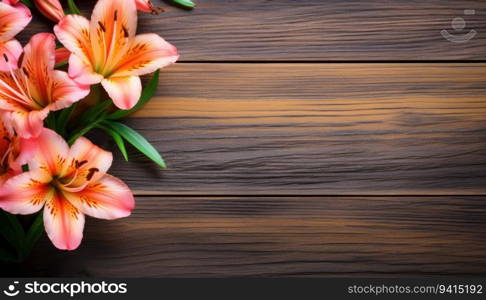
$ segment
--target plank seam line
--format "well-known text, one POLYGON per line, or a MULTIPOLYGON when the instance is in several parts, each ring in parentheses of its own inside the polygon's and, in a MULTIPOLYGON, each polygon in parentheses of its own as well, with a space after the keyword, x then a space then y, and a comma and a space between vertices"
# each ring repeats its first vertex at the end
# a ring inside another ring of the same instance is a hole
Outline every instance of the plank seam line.
POLYGON ((466 64, 477 64, 486 63, 486 60, 270 60, 215 60, 210 61, 198 60, 185 60, 183 61, 178 61, 177 64, 283 64, 281 63, 290 64, 304 64, 308 63, 319 64, 331 64, 335 63, 340 64, 389 64, 393 63, 410 64, 436 64, 440 63, 442 64, 446 63, 451 64, 457 63, 466 64))
POLYGON ((418 194, 402 195, 386 195, 381 194, 373 195, 331 195, 333 194, 325 195, 309 195, 287 194, 283 194, 271 195, 267 194, 261 195, 225 194, 226 195, 219 194, 215 195, 207 194, 197 194, 193 195, 189 194, 186 195, 182 194, 140 194, 134 193, 134 197, 160 197, 183 198, 203 198, 207 197, 214 198, 247 198, 251 197, 258 198, 274 198, 278 197, 305 198, 328 197, 329 198, 333 197, 348 198, 355 198, 374 197, 383 198, 388 197, 403 198, 422 197, 431 198, 454 197, 464 197, 477 198, 486 197, 486 194, 479 194, 475 195, 461 194, 447 195, 449 194, 441 195, 422 195, 418 194))

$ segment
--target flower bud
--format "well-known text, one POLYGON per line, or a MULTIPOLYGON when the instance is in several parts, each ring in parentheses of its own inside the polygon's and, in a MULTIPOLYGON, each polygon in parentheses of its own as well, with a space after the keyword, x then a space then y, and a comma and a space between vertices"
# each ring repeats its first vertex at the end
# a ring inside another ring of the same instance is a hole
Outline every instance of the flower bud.
POLYGON ((33 0, 37 8, 44 16, 53 21, 57 23, 58 22, 65 16, 62 6, 59 0, 33 0))
POLYGON ((71 54, 71 53, 68 49, 64 48, 57 48, 55 52, 55 60, 56 66, 59 65, 63 65, 67 63, 71 54))
POLYGON ((163 9, 154 7, 154 6, 150 0, 135 0, 137 9, 140 11, 146 12, 150 12, 154 14, 157 14, 163 11, 163 9))
POLYGON ((3 2, 11 5, 15 5, 19 3, 17 2, 20 2, 20 0, 3 0, 3 2))

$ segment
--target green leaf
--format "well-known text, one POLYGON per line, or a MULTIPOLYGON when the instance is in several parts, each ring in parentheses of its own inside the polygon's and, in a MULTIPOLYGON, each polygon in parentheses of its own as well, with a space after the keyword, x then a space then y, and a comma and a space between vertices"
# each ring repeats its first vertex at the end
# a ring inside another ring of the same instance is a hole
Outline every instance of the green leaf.
POLYGON ((107 126, 114 130, 127 141, 133 146, 145 155, 150 159, 156 163, 162 168, 166 168, 166 165, 163 159, 158 152, 145 138, 135 131, 129 127, 123 124, 116 122, 106 120, 102 124, 107 126))
POLYGON ((123 140, 123 139, 117 132, 110 128, 104 125, 100 124, 99 123, 97 127, 103 130, 108 134, 112 136, 119 149, 123 156, 126 161, 128 161, 128 156, 124 141, 123 140))
POLYGON ((177 4, 186 8, 190 8, 191 9, 195 7, 196 5, 195 3, 189 0, 173 0, 173 2, 177 4))
POLYGON ((57 120, 57 125, 58 133, 60 133, 63 137, 65 134, 67 125, 72 113, 76 108, 79 102, 75 103, 69 107, 62 110, 59 114, 57 120))
POLYGON ((77 7, 74 1, 72 0, 68 0, 67 3, 68 3, 68 7, 69 9, 71 14, 74 14, 81 15, 81 13, 77 7))
POLYGON ((72 137, 68 140, 68 144, 71 145, 75 142, 76 139, 88 133, 89 131, 98 126, 101 122, 105 120, 107 116, 106 109, 112 104, 112 100, 104 100, 91 107, 84 112, 79 119, 82 127, 72 135, 72 137))
POLYGON ((43 220, 43 213, 41 212, 35 217, 34 221, 31 226, 27 233, 25 238, 24 257, 26 257, 29 255, 33 248, 36 243, 41 236, 44 231, 43 220))
POLYGON ((50 113, 45 120, 45 123, 46 127, 55 131, 56 131, 56 122, 55 115, 54 113, 50 113))
POLYGON ((68 61, 65 61, 61 62, 55 65, 55 69, 61 68, 62 67, 68 65, 68 61))
POLYGON ((34 8, 34 7, 33 3, 29 0, 21 0, 21 2, 25 5, 30 8, 34 8))
POLYGON ((99 102, 95 105, 86 110, 79 118, 83 124, 87 124, 91 123, 99 118, 106 110, 112 103, 112 101, 110 100, 105 100, 99 102))
POLYGON ((113 113, 108 116, 109 119, 114 120, 120 119, 139 110, 141 108, 153 97, 158 87, 160 70, 157 70, 154 74, 152 78, 147 85, 143 90, 140 98, 136 105, 132 109, 128 110, 119 110, 113 113))
POLYGON ((78 131, 74 133, 68 141, 68 144, 71 146, 79 137, 83 136, 93 129, 93 128, 97 127, 97 125, 105 119, 105 114, 101 115, 98 119, 89 124, 85 127, 82 128, 78 131))

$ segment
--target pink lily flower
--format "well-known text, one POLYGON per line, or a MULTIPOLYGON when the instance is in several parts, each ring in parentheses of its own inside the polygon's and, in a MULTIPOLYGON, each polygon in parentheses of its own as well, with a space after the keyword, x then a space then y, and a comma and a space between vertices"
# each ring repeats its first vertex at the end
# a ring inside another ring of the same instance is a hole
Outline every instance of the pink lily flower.
MULTIPOLYGON (((55 35, 47 33, 40 33, 33 36, 24 49, 23 59, 20 63, 20 68, 15 70, 9 64, 9 72, 0 72, 0 107, 5 123, 10 125, 15 132, 24 138, 31 138, 39 135, 43 127, 43 121, 50 112, 68 107, 77 101, 87 96, 90 90, 88 86, 81 86, 71 79, 65 71, 54 70, 55 62, 55 35)), ((11 62, 7 54, 1 58, 6 62, 11 62)))
POLYGON ((141 81, 139 76, 150 73, 175 62, 179 56, 176 48, 156 34, 145 34, 135 35, 137 26, 137 13, 135 1, 117 0, 100 0, 95 7, 90 21, 79 15, 68 15, 54 28, 55 34, 64 46, 72 52, 69 62, 69 76, 81 84, 88 85, 101 83, 117 107, 124 110, 132 108, 140 98, 142 88, 141 81))
POLYGON ((22 166, 28 162, 34 155, 37 148, 37 143, 36 139, 23 139, 9 131, 4 125, 0 117, 0 185, 4 184, 6 180, 18 174, 22 173, 22 166))
POLYGON ((32 18, 30 10, 25 6, 17 1, 11 0, 5 0, 0 3, 0 57, 8 56, 8 63, 2 59, 0 61, 0 71, 9 71, 9 64, 12 69, 16 69, 18 60, 22 53, 22 46, 14 37, 28 25, 32 18))
POLYGON ((58 22, 65 16, 62 6, 59 0, 33 0, 38 10, 47 18, 57 23, 58 22))
POLYGON ((8 180, 0 190, 0 208, 13 214, 32 214, 44 208, 43 217, 46 231, 50 239, 57 248, 64 250, 75 250, 80 244, 82 239, 85 220, 85 215, 97 218, 110 220, 129 216, 135 205, 133 194, 124 182, 106 173, 112 163, 112 154, 92 144, 88 139, 80 137, 70 149, 63 138, 50 129, 44 129, 38 139, 38 145, 39 149, 29 165, 31 171, 23 173, 8 180))

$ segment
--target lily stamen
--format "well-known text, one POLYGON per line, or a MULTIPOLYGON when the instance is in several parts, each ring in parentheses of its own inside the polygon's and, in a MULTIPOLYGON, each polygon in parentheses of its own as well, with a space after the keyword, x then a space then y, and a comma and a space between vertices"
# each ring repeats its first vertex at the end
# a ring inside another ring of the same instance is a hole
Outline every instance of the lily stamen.
POLYGON ((16 96, 19 98, 16 98, 3 91, 0 88, 0 94, 4 96, 6 96, 13 100, 21 103, 25 105, 29 105, 29 104, 25 98, 24 99, 25 96, 21 94, 17 91, 10 87, 10 85, 5 82, 1 79, 0 80, 0 85, 1 85, 16 96))
MULTIPOLYGON (((27 95, 27 94, 23 88, 23 87, 19 82, 15 73, 16 73, 12 68, 10 64, 9 65, 9 70, 10 74, 16 85, 19 91, 24 95, 24 100, 25 98, 27 102, 29 100, 33 98, 29 95, 31 94, 27 95)), ((6 55, 5 56, 6 58, 6 55)))

